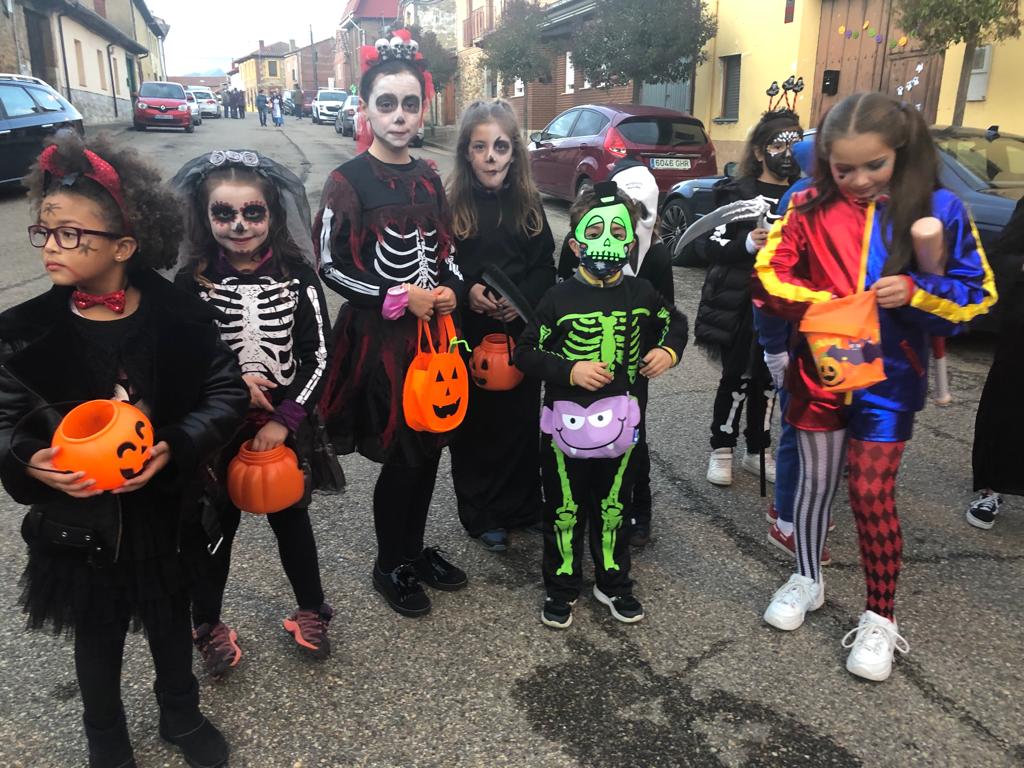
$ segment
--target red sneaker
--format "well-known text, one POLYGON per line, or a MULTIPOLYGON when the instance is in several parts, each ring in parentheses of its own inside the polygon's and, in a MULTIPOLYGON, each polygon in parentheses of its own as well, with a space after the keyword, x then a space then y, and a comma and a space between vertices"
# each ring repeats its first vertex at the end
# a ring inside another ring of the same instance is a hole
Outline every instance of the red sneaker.
MULTIPOLYGON (((773 545, 795 557, 796 553, 795 538, 793 534, 787 535, 783 534, 774 522, 769 529, 768 541, 773 545)), ((831 557, 827 542, 823 549, 821 562, 820 565, 826 566, 831 564, 831 557)))
POLYGON ((766 514, 766 518, 768 522, 774 525, 778 518, 778 514, 773 502, 770 502, 766 514))
POLYGON ((193 630, 193 641, 203 660, 205 669, 210 676, 217 677, 223 676, 239 663, 243 653, 238 643, 237 633, 221 621, 211 627, 206 622, 193 630))

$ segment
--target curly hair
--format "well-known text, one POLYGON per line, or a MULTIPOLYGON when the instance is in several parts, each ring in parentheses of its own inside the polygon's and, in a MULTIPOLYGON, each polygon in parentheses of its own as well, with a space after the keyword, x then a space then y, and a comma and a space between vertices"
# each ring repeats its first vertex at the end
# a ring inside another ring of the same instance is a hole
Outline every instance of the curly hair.
POLYGON ((54 178, 40 168, 38 159, 31 167, 23 182, 27 189, 33 215, 38 217, 44 198, 58 192, 77 194, 97 204, 110 231, 122 231, 124 221, 128 222, 132 232, 126 234, 138 242, 137 250, 128 263, 129 272, 147 268, 156 270, 172 268, 176 262, 183 227, 175 195, 163 184, 159 171, 141 158, 133 149, 115 146, 104 136, 86 141, 74 130, 62 130, 46 143, 57 146, 57 163, 67 174, 82 173, 92 168, 84 152, 87 148, 107 161, 119 175, 125 208, 123 212, 110 194, 98 183, 82 175, 67 184, 68 178, 54 178))
POLYGON ((271 269, 285 277, 289 276, 288 265, 305 263, 305 257, 289 232, 286 212, 277 186, 254 169, 232 165, 210 172, 198 187, 198 199, 187 199, 185 203, 189 212, 186 216, 186 235, 188 252, 185 261, 191 267, 194 278, 201 284, 209 283, 203 275, 212 258, 216 256, 220 248, 213 236, 208 213, 211 191, 221 183, 241 183, 254 185, 263 192, 268 208, 270 223, 265 246, 272 250, 271 269))

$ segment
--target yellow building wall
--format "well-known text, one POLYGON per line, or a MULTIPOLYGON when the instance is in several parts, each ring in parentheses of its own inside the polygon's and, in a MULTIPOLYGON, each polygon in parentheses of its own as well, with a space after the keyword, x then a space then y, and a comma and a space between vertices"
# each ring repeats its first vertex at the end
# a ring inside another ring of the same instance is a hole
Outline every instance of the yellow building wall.
POLYGON ((137 59, 142 72, 142 80, 166 80, 168 74, 163 71, 160 65, 160 41, 143 22, 140 27, 138 42, 149 50, 149 55, 137 59))
POLYGON ((791 75, 804 77, 805 89, 797 98, 796 110, 806 124, 809 120, 815 79, 815 68, 822 0, 801 0, 795 4, 794 20, 790 23, 784 23, 784 3, 759 0, 713 0, 708 3, 709 10, 717 14, 718 34, 706 47, 707 61, 697 69, 694 84, 694 115, 703 121, 715 144, 720 171, 726 162, 739 160, 748 134, 769 105, 765 92, 773 80, 781 83, 791 75), (723 90, 723 68, 720 57, 741 55, 739 119, 735 122, 716 122, 722 113, 723 90))
MULTIPOLYGON (((963 122, 964 126, 985 129, 992 125, 999 125, 1004 132, 1024 134, 1024 102, 1020 96, 1021 77, 1024 72, 1024 39, 1012 39, 993 45, 987 91, 983 101, 967 101, 963 122)), ((964 51, 963 44, 947 49, 941 84, 936 123, 942 125, 951 123, 964 51)))
MULTIPOLYGON (((69 85, 74 90, 109 96, 112 94, 110 66, 107 61, 107 40, 82 26, 69 17, 63 17, 64 43, 66 54, 69 85), (75 45, 76 40, 81 43, 83 68, 79 69, 75 45), (101 51, 103 72, 101 76, 97 51, 101 51)), ((111 50, 111 58, 118 59, 118 70, 117 97, 128 98, 125 68, 126 53, 122 47, 114 46, 111 50)), ((60 41, 58 37, 55 49, 60 56, 60 41)))

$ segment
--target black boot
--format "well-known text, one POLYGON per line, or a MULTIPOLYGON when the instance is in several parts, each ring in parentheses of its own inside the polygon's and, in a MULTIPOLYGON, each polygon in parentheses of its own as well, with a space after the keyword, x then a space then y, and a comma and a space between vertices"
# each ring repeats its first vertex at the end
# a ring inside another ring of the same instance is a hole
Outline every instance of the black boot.
POLYGON ((124 714, 122 709, 114 726, 104 729, 95 728, 84 722, 86 735, 88 740, 89 768, 135 768, 136 764, 127 728, 124 714))
POLYGON ((167 694, 154 687, 160 711, 159 733, 162 738, 180 749, 187 764, 193 768, 218 768, 227 764, 229 753, 229 746, 220 732, 199 710, 199 692, 197 683, 193 678, 192 689, 184 694, 167 694))

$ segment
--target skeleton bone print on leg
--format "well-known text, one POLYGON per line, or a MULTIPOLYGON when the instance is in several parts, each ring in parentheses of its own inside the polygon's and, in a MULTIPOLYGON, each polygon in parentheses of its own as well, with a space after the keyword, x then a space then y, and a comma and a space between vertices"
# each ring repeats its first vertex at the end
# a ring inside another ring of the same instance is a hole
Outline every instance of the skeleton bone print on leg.
POLYGON ((201 297, 215 306, 227 317, 227 321, 218 321, 222 339, 237 357, 243 374, 258 374, 284 387, 294 380, 298 367, 293 351, 292 333, 299 300, 298 294, 300 283, 299 279, 283 280, 270 276, 261 276, 254 282, 242 282, 234 277, 228 277, 201 292, 201 297))

